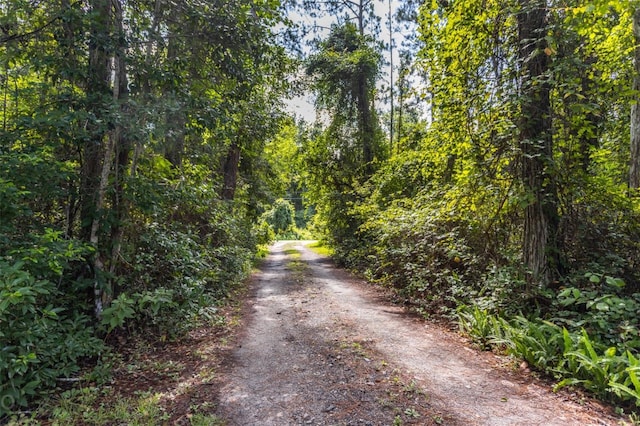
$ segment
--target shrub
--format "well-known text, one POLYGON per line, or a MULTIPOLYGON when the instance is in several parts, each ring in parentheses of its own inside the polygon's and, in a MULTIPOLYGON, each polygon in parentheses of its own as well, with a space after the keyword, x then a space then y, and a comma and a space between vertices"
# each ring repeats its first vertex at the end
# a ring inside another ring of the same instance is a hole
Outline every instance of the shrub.
POLYGON ((590 289, 586 288, 568 287, 563 289, 558 293, 554 311, 554 320, 572 330, 578 330, 583 328, 597 341, 608 347, 613 346, 617 347, 622 351, 630 350, 635 351, 640 350, 640 329, 636 321, 638 312, 640 312, 640 292, 629 296, 619 294, 624 284, 621 280, 611 277, 589 274, 587 276, 595 286, 590 289))
POLYGON ((640 362, 631 350, 620 350, 613 346, 608 347, 590 337, 585 329, 572 332, 549 321, 529 320, 521 316, 508 321, 476 307, 471 308, 465 307, 460 309, 458 313, 460 329, 470 336, 485 348, 497 347, 518 358, 526 360, 531 366, 558 379, 556 389, 571 385, 579 385, 603 399, 620 404, 634 404, 640 407, 640 362))
POLYGON ((479 254, 481 248, 470 244, 479 241, 477 224, 464 219, 453 212, 449 212, 421 204, 415 204, 407 201, 389 208, 383 212, 370 213, 362 208, 361 215, 368 218, 358 233, 359 240, 370 242, 367 246, 350 252, 351 264, 365 267, 368 278, 393 286, 406 301, 432 312, 440 312, 444 309, 454 309, 460 303, 469 303, 471 296, 480 291, 481 271, 485 268, 483 259, 479 254))
MULTIPOLYGON (((205 245, 200 235, 187 229, 182 231, 170 228, 158 223, 152 223, 145 228, 131 254, 133 269, 126 272, 130 283, 124 291, 126 295, 119 295, 115 305, 108 309, 109 320, 104 324, 109 328, 119 327, 132 320, 131 325, 144 328, 152 328, 160 334, 175 336, 187 330, 204 307, 215 305, 224 299, 233 286, 245 277, 249 270, 254 250, 248 247, 223 244, 217 247, 205 245)), ((234 239, 233 234, 224 237, 234 239)), ((217 225, 223 227, 228 224, 222 223, 217 225)))
POLYGON ((0 337, 3 343, 0 349, 0 417, 7 414, 18 406, 26 406, 29 400, 54 386, 58 378, 71 376, 79 372, 83 359, 96 356, 105 350, 102 341, 94 336, 90 318, 81 314, 68 312, 65 308, 52 304, 60 297, 56 285, 50 281, 37 279, 25 268, 24 262, 20 261, 14 263, 0 262, 0 337))

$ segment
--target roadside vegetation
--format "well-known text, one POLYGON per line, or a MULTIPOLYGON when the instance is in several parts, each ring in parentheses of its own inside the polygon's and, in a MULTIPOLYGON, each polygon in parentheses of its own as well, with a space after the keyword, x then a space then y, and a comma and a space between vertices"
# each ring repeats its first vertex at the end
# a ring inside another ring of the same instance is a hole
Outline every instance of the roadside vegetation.
MULTIPOLYGON (((320 239, 336 261, 395 291, 399 301, 424 316, 450 319, 483 347, 509 353, 557 380, 557 386, 580 386, 628 413, 640 407, 640 65, 640 4, 635 0, 489 0, 398 2, 389 25, 394 38, 400 24, 411 35, 386 72, 378 8, 372 0, 303 2, 300 14, 335 17, 334 25, 301 48, 287 13, 295 6, 289 2, 64 0, 49 2, 8 0, 0 8, 0 421, 32 414, 39 401, 62 390, 80 402, 98 403, 92 390, 111 382, 116 355, 132 339, 177 342, 196 326, 221 322, 220 311, 272 239, 320 239), (311 125, 285 111, 284 99, 304 90, 314 91, 319 120, 311 125), (304 81, 290 85, 293 74, 304 81)), ((153 397, 133 403, 141 417, 121 421, 143 424, 154 408, 153 397)))
POLYGON ((285 196, 290 180, 278 135, 293 122, 283 111, 282 97, 288 90, 287 77, 292 63, 273 30, 285 17, 276 3, 234 1, 204 9, 199 2, 123 1, 104 0, 35 2, 12 0, 0 5, 0 295, 0 422, 50 416, 60 424, 98 424, 97 417, 127 424, 157 423, 158 405, 152 394, 99 408, 129 346, 143 351, 147 341, 166 345, 183 339, 195 328, 224 321, 221 311, 250 271, 259 246, 290 227, 263 230, 260 219, 270 208, 279 211, 275 200, 285 196), (60 407, 38 407, 42 401, 58 401, 60 407), (125 405, 132 407, 127 416, 121 417, 125 405))
POLYGON ((394 115, 385 117, 386 134, 368 126, 362 106, 358 72, 365 80, 380 63, 371 52, 368 35, 355 28, 338 28, 318 47, 307 68, 319 97, 318 108, 324 108, 331 120, 325 131, 310 130, 303 149, 310 197, 315 203, 317 223, 321 224, 338 262, 365 275, 370 281, 394 289, 399 302, 428 318, 443 318, 455 322, 481 346, 525 359, 529 366, 557 380, 557 387, 579 386, 630 414, 640 407, 640 325, 640 202, 636 172, 638 158, 638 51, 640 6, 634 2, 601 1, 557 2, 473 1, 460 2, 426 1, 420 9, 403 9, 417 21, 417 55, 402 56, 394 115), (347 146, 370 130, 371 138, 347 151, 347 146), (347 102, 351 109, 331 109, 347 102), (421 81, 420 89, 411 83, 421 81))

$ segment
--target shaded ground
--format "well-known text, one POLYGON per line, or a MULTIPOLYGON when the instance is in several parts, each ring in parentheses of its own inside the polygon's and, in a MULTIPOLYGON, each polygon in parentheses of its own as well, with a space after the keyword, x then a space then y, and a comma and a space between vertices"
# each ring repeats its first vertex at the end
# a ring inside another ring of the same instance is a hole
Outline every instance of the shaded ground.
MULTIPOLYGON (((551 385, 540 382, 507 358, 474 350, 464 339, 442 327, 424 321, 389 302, 389 295, 334 267, 329 260, 310 251, 303 242, 278 242, 250 281, 246 293, 237 297, 242 301, 219 312, 218 321, 195 331, 179 342, 135 345, 123 342, 120 364, 111 387, 102 390, 106 397, 86 402, 104 418, 118 406, 142 420, 133 423, 155 425, 261 425, 456 425, 621 425, 608 408, 582 396, 565 391, 555 394, 551 392, 551 385)), ((97 424, 86 412, 77 421, 57 424, 97 424)), ((98 424, 128 424, 108 421, 98 424)))
POLYGON ((386 302, 380 293, 333 266, 322 257, 309 250, 303 242, 279 242, 274 245, 270 254, 253 280, 253 294, 247 302, 245 314, 246 325, 218 381, 223 386, 219 389, 217 414, 230 425, 350 425, 435 424, 462 425, 595 425, 618 424, 610 411, 591 401, 574 397, 567 393, 553 394, 549 388, 513 366, 507 359, 473 350, 459 336, 406 314, 402 309, 386 302))

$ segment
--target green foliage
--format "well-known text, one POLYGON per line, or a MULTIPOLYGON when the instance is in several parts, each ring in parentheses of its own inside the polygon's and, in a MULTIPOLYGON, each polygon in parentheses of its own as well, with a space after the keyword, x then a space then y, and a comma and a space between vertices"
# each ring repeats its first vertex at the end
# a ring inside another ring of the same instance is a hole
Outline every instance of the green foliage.
MULTIPOLYGON (((558 307, 555 315, 558 321, 573 329, 585 328, 591 336, 597 336, 598 340, 607 345, 636 351, 640 349, 640 331, 635 317, 640 307, 640 294, 636 293, 630 296, 621 296, 610 292, 623 283, 620 279, 605 277, 605 286, 597 290, 579 289, 575 287, 568 287, 559 292, 557 300, 558 307), (610 284, 606 284, 607 280, 610 284)), ((589 275, 590 277, 599 279, 597 275, 589 275)))
MULTIPOLYGON (((130 224, 126 229, 126 237, 122 249, 122 256, 126 261, 119 273, 127 279, 126 284, 119 287, 119 296, 129 300, 122 307, 128 306, 136 312, 129 322, 130 313, 121 310, 118 315, 125 321, 113 320, 120 326, 131 329, 136 326, 149 328, 163 335, 179 335, 194 324, 206 307, 220 303, 226 296, 248 273, 259 234, 252 226, 245 214, 232 211, 234 206, 221 202, 217 197, 215 189, 210 183, 201 182, 194 188, 182 185, 178 182, 175 186, 158 184, 146 178, 140 177, 135 198, 140 222, 130 224)), ((194 167, 190 179, 197 181, 202 178, 194 167)))
POLYGON ((282 235, 290 231, 295 226, 294 211, 294 207, 288 200, 278 199, 275 202, 272 208, 264 214, 264 218, 271 227, 276 236, 282 235))
POLYGON ((114 403, 107 405, 100 403, 101 392, 99 388, 91 387, 83 387, 64 392, 58 396, 57 405, 52 414, 52 425, 77 424, 108 425, 118 423, 141 426, 146 425, 151 426, 167 420, 169 416, 160 403, 160 395, 155 395, 144 392, 135 397, 123 398, 114 403))
MULTIPOLYGON (((8 410, 24 406, 56 385, 56 379, 78 375, 81 367, 91 368, 106 350, 100 336, 144 330, 174 336, 201 320, 215 319, 216 307, 249 271, 258 238, 263 244, 271 238, 264 228, 251 232, 263 206, 295 185, 297 171, 289 162, 297 150, 293 123, 283 120, 281 97, 290 85, 286 75, 291 64, 272 30, 285 20, 278 2, 225 2, 224 13, 217 7, 204 8, 190 2, 178 2, 171 8, 143 2, 64 1, 47 4, 11 0, 2 6, 0 46, 0 255, 0 424, 8 410), (228 168, 236 173, 227 177, 223 165, 235 145, 238 155, 228 168), (224 183, 234 181, 235 196, 221 201, 224 183), (289 126, 289 132, 279 132, 281 126, 289 126)), ((106 363, 93 376, 105 375, 106 363)))
MULTIPOLYGON (((577 346, 569 350, 565 350, 564 356, 565 360, 563 372, 571 376, 559 382, 556 387, 561 387, 569 385, 579 385, 594 393, 603 399, 633 403, 640 407, 640 396, 638 384, 638 360, 629 350, 618 355, 615 347, 604 348, 592 341, 586 331, 582 330, 577 346)), ((567 343, 567 349, 569 349, 569 343, 567 343)))
POLYGON ((489 315, 486 310, 481 309, 477 306, 473 306, 473 308, 469 308, 465 306, 461 306, 457 311, 459 328, 464 333, 470 336, 484 349, 490 349, 492 344, 503 339, 503 335, 502 330, 506 327, 503 319, 493 315, 489 315))
POLYGON ((518 358, 526 360, 530 365, 559 379, 556 388, 572 385, 579 385, 603 399, 620 404, 632 404, 640 406, 640 399, 638 375, 640 366, 636 355, 630 350, 619 351, 614 347, 609 347, 591 338, 585 329, 572 332, 551 322, 538 320, 530 321, 523 317, 517 317, 511 322, 474 307, 473 308, 461 308, 458 314, 460 328, 486 348, 497 347, 518 358))
POLYGON ((97 356, 106 349, 103 343, 93 335, 90 318, 82 314, 69 312, 63 308, 54 304, 59 298, 59 291, 55 284, 50 281, 37 279, 26 269, 24 262, 9 263, 0 261, 0 337, 3 343, 0 353, 0 418, 21 406, 23 407, 35 397, 55 385, 57 379, 63 377, 71 377, 79 372, 82 362, 88 358, 97 356))
POLYGON ((124 325, 127 319, 134 317, 135 313, 133 306, 135 302, 133 299, 129 298, 123 293, 111 302, 110 306, 103 310, 102 315, 102 325, 107 327, 109 332, 116 328, 124 325))
POLYGON ((20 191, 13 182, 10 182, 0 178, 0 218, 2 218, 0 225, 3 236, 1 237, 4 241, 0 241, 3 245, 7 244, 6 236, 8 232, 14 230, 12 225, 17 218, 29 215, 29 211, 24 204, 20 203, 20 199, 28 194, 26 190, 20 191))
POLYGON ((559 280, 542 289, 529 284, 522 266, 524 210, 533 200, 521 181, 526 164, 521 141, 524 70, 517 23, 522 2, 490 0, 443 2, 425 1, 417 14, 421 42, 414 68, 425 79, 413 89, 403 82, 401 98, 415 97, 428 107, 429 119, 415 112, 398 127, 413 129, 398 140, 397 155, 389 159, 374 103, 381 64, 380 43, 351 23, 335 25, 304 64, 320 109, 329 116, 325 126, 299 130, 282 116, 280 96, 290 89, 286 73, 293 67, 273 30, 285 22, 279 2, 226 2, 223 9, 179 1, 170 10, 147 2, 102 2, 109 17, 89 12, 93 3, 7 1, 1 17, 0 70, 0 273, 2 297, 0 301, 0 406, 23 405, 55 384, 55 378, 78 374, 80 365, 105 350, 95 331, 123 333, 142 327, 165 336, 181 333, 195 320, 211 318, 224 296, 247 274, 256 246, 276 238, 298 238, 308 217, 299 199, 304 199, 316 214, 314 224, 340 261, 397 290, 400 298, 424 314, 454 313, 460 304, 478 306, 458 313, 466 331, 479 335, 483 346, 495 344, 544 370, 575 381, 602 395, 633 401, 637 394, 638 311, 640 304, 640 202, 626 189, 629 153, 628 118, 636 93, 632 90, 634 41, 631 22, 634 4, 620 1, 569 1, 560 8, 548 8, 545 54, 549 67, 541 81, 550 92, 552 146, 544 158, 559 210, 553 275, 559 280), (93 317, 95 291, 104 291, 102 323, 93 317))
POLYGON ((307 196, 316 209, 327 236, 338 249, 336 258, 348 261, 341 253, 356 249, 358 244, 354 237, 361 220, 353 210, 366 195, 361 187, 387 155, 374 104, 376 80, 380 71, 381 54, 374 38, 365 35, 352 22, 340 25, 333 25, 327 38, 316 45, 316 51, 307 59, 306 72, 312 79, 312 86, 316 94, 316 106, 329 114, 330 124, 323 130, 318 129, 308 136, 302 148, 303 163, 307 170, 306 178, 307 196))
POLYGON ((334 254, 333 249, 324 242, 322 241, 316 241, 308 245, 309 248, 315 252, 321 255, 327 256, 331 256, 334 254))
POLYGON ((502 230, 487 229, 488 222, 483 222, 483 216, 491 207, 486 205, 482 210, 473 206, 475 213, 471 218, 462 205, 448 201, 458 193, 454 188, 450 193, 437 192, 423 194, 413 199, 400 199, 383 209, 374 205, 364 206, 357 211, 364 220, 357 235, 368 244, 359 250, 351 250, 353 263, 365 269, 368 277, 394 287, 408 301, 432 313, 438 313, 455 308, 457 304, 483 300, 485 304, 516 310, 518 305, 513 303, 524 291, 519 285, 518 271, 497 264, 507 259, 509 246, 504 247, 502 252, 491 252, 490 240, 502 238, 502 230))
POLYGON ((572 374, 571 378, 562 381, 556 386, 561 387, 567 385, 579 384, 591 391, 602 396, 605 395, 608 389, 611 374, 620 368, 624 364, 624 360, 616 355, 616 349, 613 347, 607 349, 600 356, 597 352, 587 333, 583 330, 578 346, 575 351, 565 351, 566 362, 568 369, 572 374))
MULTIPOLYGON (((217 247, 206 246, 208 238, 203 239, 198 234, 189 231, 185 232, 165 228, 159 224, 154 224, 145 230, 135 247, 134 262, 135 268, 127 274, 132 281, 128 286, 128 292, 120 295, 112 306, 105 311, 106 315, 103 320, 109 329, 123 326, 129 318, 136 319, 132 324, 153 329, 157 332, 173 336, 181 334, 195 324, 193 320, 198 318, 203 308, 217 303, 225 297, 249 271, 253 251, 251 247, 235 247, 224 245, 217 247)), ((242 229, 231 223, 219 222, 215 234, 222 238, 234 238, 226 232, 241 233, 242 229)))
MULTIPOLYGON (((527 61, 523 61, 518 21, 524 2, 471 0, 464 2, 424 2, 418 14, 421 43, 415 68, 425 75, 422 99, 429 104, 429 118, 415 125, 416 133, 399 139, 397 155, 379 162, 373 175, 348 174, 343 164, 358 164, 345 148, 359 140, 342 127, 346 121, 334 121, 323 131, 318 130, 302 148, 309 170, 319 169, 309 177, 309 189, 338 260, 364 273, 368 279, 396 289, 399 299, 424 315, 458 312, 462 330, 476 336, 483 348, 495 345, 567 384, 574 380, 600 396, 622 404, 633 402, 635 361, 638 348, 640 204, 627 187, 629 106, 635 101, 631 89, 634 47, 631 20, 634 6, 619 1, 569 2, 561 9, 548 8, 545 20, 550 29, 545 35, 547 72, 536 81, 548 86, 553 124, 544 137, 553 142, 544 153, 545 183, 554 199, 542 200, 558 206, 551 235, 538 234, 538 238, 552 238, 555 250, 545 254, 555 259, 548 272, 556 278, 541 286, 532 284, 523 265, 527 208, 535 201, 522 178, 533 156, 523 150, 521 129, 529 118, 523 108, 524 90, 512 82, 527 83, 527 61)), ((325 82, 323 71, 329 63, 339 72, 348 59, 331 51, 331 46, 347 46, 345 34, 336 32, 309 62, 325 94, 348 93, 337 77, 325 82)), ((322 105, 340 105, 334 98, 324 96, 322 105)))
POLYGON ((640 361, 637 356, 634 356, 631 352, 627 351, 626 356, 629 365, 625 368, 624 373, 621 378, 615 378, 618 380, 611 380, 609 383, 610 391, 614 393, 619 398, 624 400, 629 399, 635 402, 635 406, 640 406, 640 361))
POLYGON ((544 321, 530 321, 523 317, 517 317, 508 323, 504 323, 503 334, 504 332, 503 340, 496 339, 496 343, 507 345, 507 349, 508 353, 525 360, 531 365, 543 371, 553 368, 559 364, 563 356, 564 341, 562 332, 560 327, 550 322, 544 321))
POLYGON ((254 225, 252 232, 257 244, 262 245, 266 245, 273 241, 276 236, 271 226, 268 222, 264 220, 260 220, 257 224, 254 225))
MULTIPOLYGON (((371 91, 379 71, 380 53, 375 47, 375 40, 371 37, 360 34, 357 27, 352 22, 342 25, 333 25, 327 39, 318 43, 318 52, 308 60, 307 73, 315 78, 314 84, 318 94, 318 106, 325 108, 333 112, 335 121, 345 115, 354 118, 370 112, 364 111, 356 104, 364 94, 360 92, 362 88, 358 85, 364 82, 367 91, 371 91)), ((366 129, 359 128, 360 133, 366 129)))

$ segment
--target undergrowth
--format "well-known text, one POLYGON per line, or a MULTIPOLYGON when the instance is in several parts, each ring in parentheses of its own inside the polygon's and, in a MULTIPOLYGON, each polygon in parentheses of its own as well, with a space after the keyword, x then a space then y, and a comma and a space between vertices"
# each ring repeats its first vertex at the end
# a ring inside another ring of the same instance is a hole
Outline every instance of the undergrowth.
MULTIPOLYGON (((373 176, 347 212, 351 233, 342 239, 332 238, 336 261, 363 274, 369 281, 393 289, 397 301, 425 317, 437 317, 455 321, 485 349, 494 348, 526 360, 530 365, 556 379, 559 386, 580 386, 602 399, 627 409, 640 407, 640 391, 637 360, 640 347, 640 327, 637 320, 640 313, 640 246, 639 205, 615 186, 604 188, 595 181, 583 187, 579 199, 571 198, 559 220, 557 237, 561 243, 558 264, 554 265, 553 278, 543 283, 534 282, 523 261, 522 244, 524 198, 516 182, 505 186, 481 184, 484 174, 458 175, 458 181, 428 175, 437 171, 430 166, 418 171, 408 153, 393 158, 399 171, 407 174, 381 172, 373 176)), ((331 236, 331 218, 327 217, 327 235, 331 236)))
POLYGON ((550 321, 528 319, 520 316, 507 320, 476 307, 462 307, 458 312, 460 329, 486 349, 492 348, 527 361, 532 367, 557 379, 556 390, 566 386, 580 386, 602 399, 626 408, 640 407, 640 365, 634 342, 629 346, 608 346, 606 342, 594 339, 584 328, 571 331, 550 321))
POLYGON ((191 198, 174 200, 185 205, 177 214, 192 215, 179 224, 158 216, 156 221, 141 220, 129 225, 120 254, 122 260, 113 271, 94 275, 87 266, 95 251, 92 247, 77 241, 64 239, 59 231, 48 230, 39 236, 31 235, 29 241, 15 243, 11 251, 0 243, 0 367, 0 424, 10 416, 31 409, 41 399, 58 392, 69 383, 92 383, 98 386, 110 380, 109 356, 120 340, 141 334, 161 342, 179 338, 196 325, 217 322, 219 308, 249 272, 254 258, 255 237, 245 231, 248 227, 242 219, 226 214, 227 206, 205 201, 186 191, 172 196, 191 198), (93 293, 96 285, 110 290, 105 293, 113 299, 105 306, 99 319, 93 314, 93 293))

